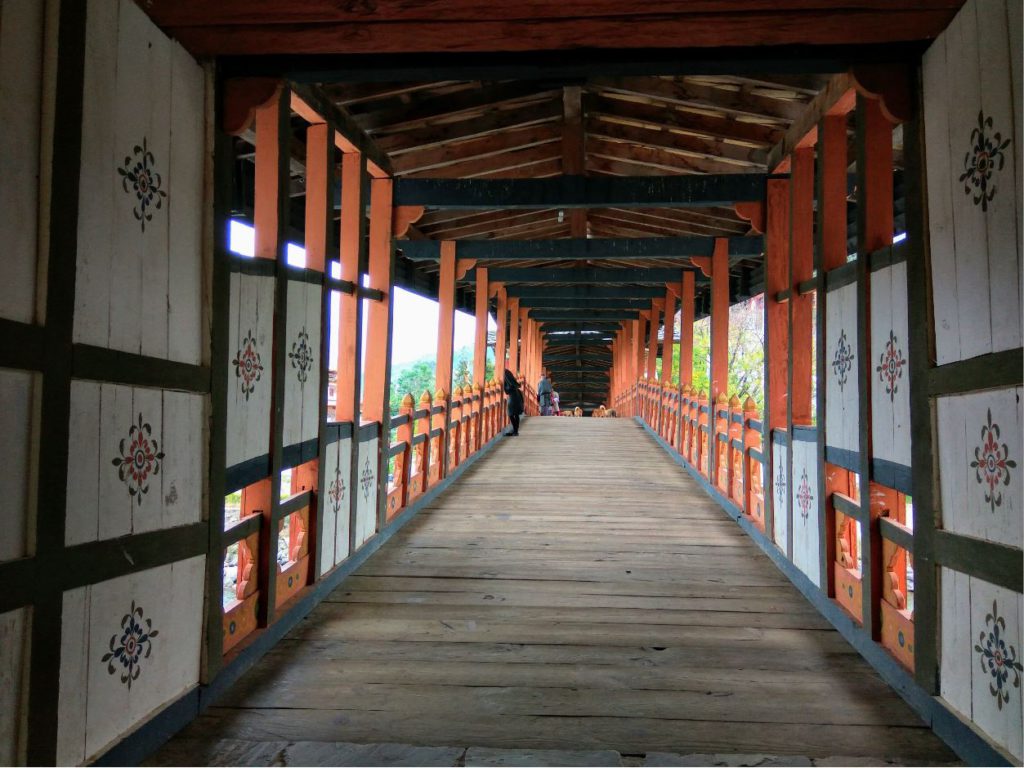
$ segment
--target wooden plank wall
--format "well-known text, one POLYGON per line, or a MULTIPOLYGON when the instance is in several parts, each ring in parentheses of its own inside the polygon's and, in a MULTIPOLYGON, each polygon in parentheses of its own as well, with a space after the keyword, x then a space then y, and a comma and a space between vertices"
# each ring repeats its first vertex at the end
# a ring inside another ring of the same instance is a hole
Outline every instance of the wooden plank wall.
POLYGON ((1020 762, 1024 728, 1019 663, 1024 650, 1024 604, 1020 584, 1024 528, 1021 379, 1021 240, 1022 230, 1021 5, 1016 2, 970 0, 926 53, 923 62, 924 137, 926 150, 932 304, 936 367, 929 370, 938 491, 934 523, 939 532, 953 534, 939 553, 940 692, 944 700, 1020 762), (995 663, 991 654, 1002 642, 1008 662, 995 663), (1008 568, 986 568, 1001 557, 1008 568), (970 544, 973 557, 961 554, 970 544))

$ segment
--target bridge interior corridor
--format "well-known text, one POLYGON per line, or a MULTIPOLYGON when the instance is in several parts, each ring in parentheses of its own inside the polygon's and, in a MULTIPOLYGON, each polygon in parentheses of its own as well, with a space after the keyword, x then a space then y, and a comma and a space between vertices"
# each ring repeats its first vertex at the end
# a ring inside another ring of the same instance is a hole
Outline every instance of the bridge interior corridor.
POLYGON ((751 753, 819 758, 841 756, 920 764, 955 762, 956 757, 803 597, 732 519, 631 419, 531 418, 517 439, 506 438, 386 543, 213 706, 151 758, 151 764, 345 764, 337 742, 449 747, 467 765, 464 748, 616 751, 631 764, 658 764, 659 754, 751 753))

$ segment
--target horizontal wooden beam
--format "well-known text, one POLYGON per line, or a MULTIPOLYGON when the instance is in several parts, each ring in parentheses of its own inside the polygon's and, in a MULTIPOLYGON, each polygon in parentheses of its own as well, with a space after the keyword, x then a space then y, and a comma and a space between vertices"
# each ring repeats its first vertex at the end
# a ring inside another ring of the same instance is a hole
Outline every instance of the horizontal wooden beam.
POLYGON ((566 337, 548 333, 546 336, 548 349, 551 349, 565 346, 568 347, 601 347, 608 346, 613 340, 611 336, 597 337, 566 337))
MULTIPOLYGON (((613 238, 570 238, 535 240, 503 241, 499 243, 488 240, 456 240, 456 250, 459 258, 482 260, 556 260, 684 258, 692 256, 709 257, 713 254, 716 238, 705 236, 683 237, 613 238)), ((402 240, 397 244, 404 257, 416 261, 440 259, 440 240, 402 240)), ((730 256, 760 256, 764 249, 764 238, 759 236, 728 237, 730 256)))
MULTIPOLYGON (((681 276, 681 268, 584 268, 570 269, 553 267, 549 268, 535 268, 504 267, 488 269, 488 280, 506 283, 575 283, 579 284, 606 283, 628 284, 632 283, 663 284, 679 280, 681 276)), ((465 281, 472 282, 476 278, 472 272, 465 276, 465 281)), ((707 282, 708 279, 697 273, 697 282, 707 282)))
POLYGON ((598 298, 544 298, 530 297, 520 299, 520 306, 530 308, 559 309, 650 309, 651 299, 620 298, 616 299, 598 298))
POLYGON ((504 208, 681 207, 727 206, 739 202, 764 200, 767 175, 751 174, 688 175, 636 177, 590 177, 567 175, 541 179, 396 179, 394 183, 394 205, 421 205, 429 207, 455 209, 504 208))
POLYGON ((529 316, 538 321, 572 321, 605 322, 638 319, 640 312, 625 310, 596 310, 574 309, 559 310, 540 308, 529 310, 529 316))
POLYGON ((650 299, 663 297, 665 292, 663 288, 646 285, 642 286, 622 286, 552 285, 548 286, 510 285, 506 287, 508 297, 548 299, 614 299, 618 298, 633 299, 650 299))

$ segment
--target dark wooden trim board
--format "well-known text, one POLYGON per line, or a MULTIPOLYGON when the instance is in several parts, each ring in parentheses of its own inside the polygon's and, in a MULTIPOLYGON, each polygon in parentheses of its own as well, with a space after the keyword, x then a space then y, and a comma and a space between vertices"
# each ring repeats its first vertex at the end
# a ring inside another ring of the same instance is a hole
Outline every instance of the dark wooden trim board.
POLYGON ((209 366, 196 365, 104 348, 85 344, 75 343, 72 348, 72 374, 74 378, 143 387, 151 387, 197 393, 209 393, 211 386, 211 370, 209 366))
POLYGON ((945 530, 935 530, 934 535, 934 555, 936 564, 964 573, 1019 593, 1024 591, 1024 553, 1021 549, 973 537, 958 534, 945 530))

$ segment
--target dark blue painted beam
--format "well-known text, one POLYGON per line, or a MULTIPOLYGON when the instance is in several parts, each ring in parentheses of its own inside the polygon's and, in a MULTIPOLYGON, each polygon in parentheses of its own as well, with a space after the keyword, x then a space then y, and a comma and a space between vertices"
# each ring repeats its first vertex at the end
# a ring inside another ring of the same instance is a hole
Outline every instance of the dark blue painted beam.
MULTIPOLYGON (((459 258, 474 259, 479 261, 494 260, 512 261, 519 260, 534 260, 641 259, 708 257, 712 255, 716 238, 704 236, 681 237, 611 238, 576 238, 521 240, 457 240, 456 252, 459 258)), ((437 240, 404 240, 396 242, 396 246, 406 258, 418 261, 439 260, 441 242, 437 240)), ((758 257, 764 252, 763 236, 728 237, 730 257, 758 257)))

